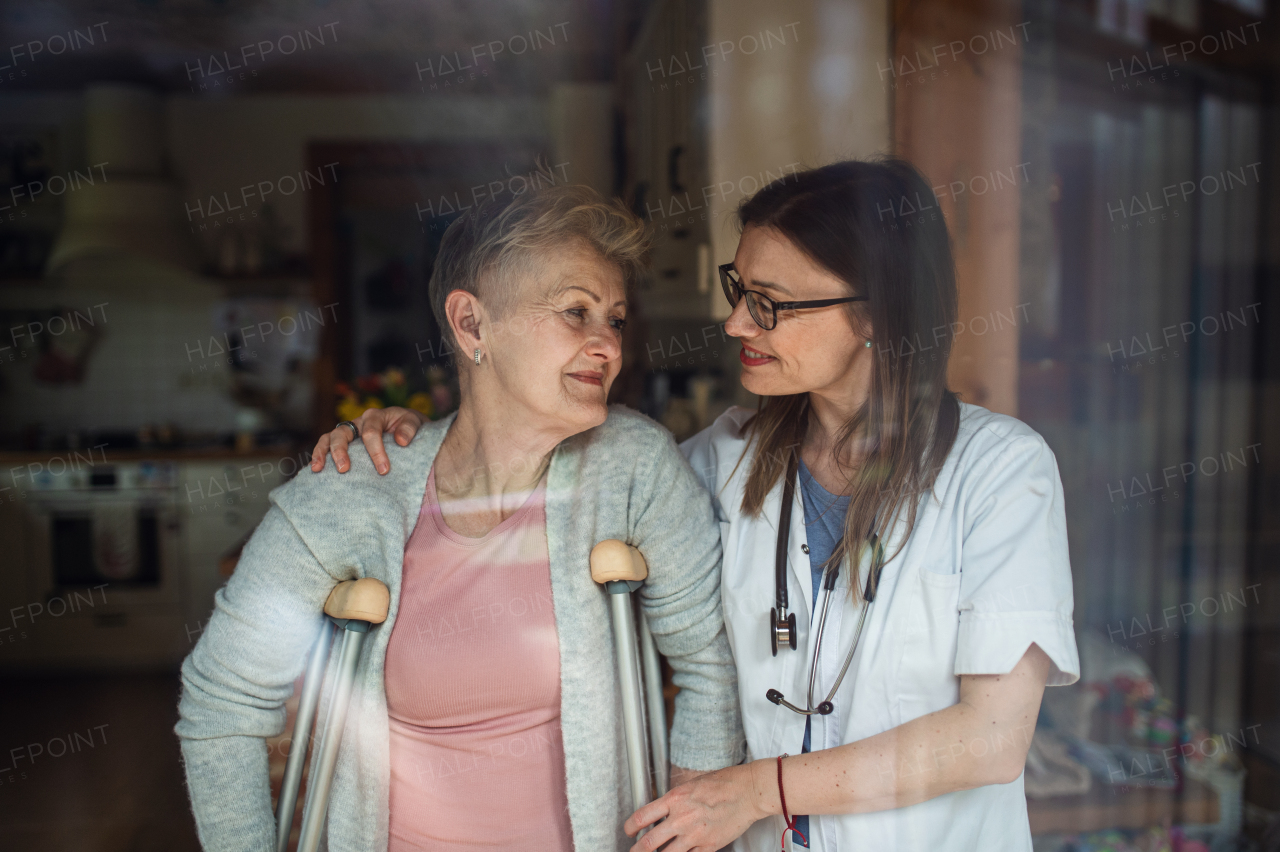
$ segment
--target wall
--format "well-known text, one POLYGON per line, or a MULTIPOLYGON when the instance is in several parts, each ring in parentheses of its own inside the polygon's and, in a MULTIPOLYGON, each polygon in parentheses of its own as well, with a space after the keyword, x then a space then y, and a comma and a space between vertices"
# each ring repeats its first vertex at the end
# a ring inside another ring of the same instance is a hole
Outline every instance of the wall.
MULTIPOLYGON (((754 0, 710 0, 708 43, 715 46, 708 64, 711 97, 709 122, 711 179, 716 188, 711 195, 713 264, 732 261, 738 239, 732 213, 745 196, 791 169, 888 152, 890 145, 890 93, 876 72, 888 62, 888 3, 884 0, 814 0, 785 4, 754 0)), ((728 316, 728 306, 717 292, 712 302, 721 317, 728 316)))
MULTIPOLYGON (((1017 414, 1018 330, 1003 319, 1018 313, 1018 226, 1020 165, 1020 50, 1017 44, 952 62, 944 51, 943 67, 921 75, 898 72, 917 66, 934 46, 1018 24, 1017 9, 1008 3, 918 4, 900 9, 892 61, 890 7, 884 0, 814 0, 781 6, 756 0, 710 0, 710 43, 732 42, 711 66, 711 171, 713 183, 727 188, 712 195, 714 263, 730 261, 738 243, 732 213, 743 197, 789 169, 892 152, 913 162, 939 191, 955 251, 961 322, 975 333, 957 334, 948 379, 964 400, 1004 413, 1017 414), (951 199, 946 185, 980 186, 1000 170, 1002 192, 951 199), (752 36, 769 45, 751 54, 752 36), (988 330, 998 312, 1000 331, 988 330), (1017 186, 1003 180, 1014 173, 1017 186)), ((717 294, 712 308, 727 317, 728 307, 717 294)))
MULTIPOLYGON (((237 204, 242 186, 270 181, 276 189, 262 189, 288 231, 285 246, 292 251, 304 251, 307 237, 305 189, 284 194, 291 186, 284 176, 298 177, 305 167, 307 144, 312 141, 356 141, 489 139, 507 137, 544 138, 548 135, 546 102, 532 97, 468 97, 440 94, 424 96, 388 96, 336 97, 263 95, 220 100, 177 97, 169 101, 169 141, 176 173, 184 187, 188 219, 194 227, 202 218, 213 219, 198 206, 212 194, 221 199, 224 192, 237 204)), ((251 192, 249 210, 258 207, 259 199, 251 192)))
MULTIPOLYGON (((236 407, 227 394, 227 360, 207 355, 208 337, 217 333, 214 318, 221 292, 217 282, 145 270, 123 273, 118 265, 89 269, 81 262, 62 289, 42 284, 3 291, 0 304, 12 311, 62 305, 81 309, 104 302, 105 322, 82 384, 50 386, 32 379, 32 352, 21 358, 0 351, 0 388, 3 392, 0 432, 13 432, 38 423, 55 433, 76 429, 132 429, 142 424, 168 422, 186 430, 233 430, 236 407)), ((538 98, 466 97, 440 94, 424 96, 331 97, 270 95, 208 99, 173 97, 166 102, 169 167, 186 209, 175 211, 209 247, 225 222, 256 210, 261 202, 253 196, 244 209, 220 216, 209 214, 209 196, 240 204, 243 186, 267 182, 277 189, 268 195, 285 230, 283 246, 288 252, 308 252, 307 191, 284 192, 305 166, 308 144, 315 140, 418 141, 523 137, 543 140, 549 136, 546 102, 538 98)), ((63 94, 0 96, 0 115, 22 117, 24 123, 58 127, 63 145, 61 158, 67 167, 83 166, 83 97, 63 94)))
POLYGON ((1020 203, 1022 187, 1047 164, 1026 162, 1022 149, 1021 120, 1022 49, 1028 33, 1020 5, 1006 0, 924 0, 896 7, 894 60, 888 81, 893 87, 895 152, 914 163, 934 187, 950 231, 956 265, 960 329, 955 336, 948 374, 949 385, 965 401, 1016 417, 1019 358, 1019 325, 1028 320, 1030 306, 1020 303, 1019 272, 1020 203))

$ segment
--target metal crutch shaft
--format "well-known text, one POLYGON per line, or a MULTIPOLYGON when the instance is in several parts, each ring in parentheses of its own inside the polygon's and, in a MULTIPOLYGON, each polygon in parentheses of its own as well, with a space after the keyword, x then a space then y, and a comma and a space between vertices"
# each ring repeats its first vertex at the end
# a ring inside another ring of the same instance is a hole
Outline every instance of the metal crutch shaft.
POLYGON ((323 624, 312 650, 304 676, 302 693, 300 697, 277 808, 277 831, 276 852, 286 852, 311 732, 321 691, 325 664, 332 636, 332 624, 326 619, 323 624))
POLYGON ((661 669, 657 649, 646 620, 642 613, 639 618, 640 646, 643 667, 649 734, 653 763, 652 767, 657 796, 664 796, 669 790, 668 766, 669 762, 665 707, 661 669))
POLYGON ((315 852, 318 846, 325 819, 334 770, 361 648, 370 625, 363 621, 350 620, 338 625, 343 628, 340 642, 337 678, 326 713, 324 730, 320 733, 313 756, 298 848, 298 852, 315 852))
POLYGON ((633 809, 638 809, 650 801, 648 756, 643 714, 644 710, 641 680, 637 664, 636 626, 633 619, 630 582, 616 581, 605 584, 610 597, 615 637, 615 648, 620 681, 624 729, 633 799, 633 809))
POLYGON ((640 655, 630 593, 640 587, 647 576, 647 566, 638 550, 616 540, 605 540, 593 547, 590 560, 592 579, 604 586, 610 597, 616 660, 620 685, 624 734, 634 809, 638 809, 651 800, 648 747, 644 722, 645 708, 639 662, 640 655))
POLYGON ((389 591, 383 582, 370 578, 341 582, 332 590, 324 606, 326 624, 309 660, 293 743, 302 742, 302 748, 291 747, 277 818, 277 843, 280 850, 287 848, 311 720, 314 716, 322 683, 331 622, 341 628, 335 683, 324 711, 312 756, 298 852, 316 852, 324 826, 333 774, 362 646, 367 633, 376 625, 385 621, 389 610, 389 591))

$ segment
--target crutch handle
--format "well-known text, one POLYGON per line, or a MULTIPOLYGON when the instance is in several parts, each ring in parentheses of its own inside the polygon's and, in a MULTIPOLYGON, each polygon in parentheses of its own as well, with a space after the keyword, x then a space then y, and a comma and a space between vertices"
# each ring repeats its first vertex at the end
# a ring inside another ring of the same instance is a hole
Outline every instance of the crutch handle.
POLYGON ((389 608, 389 590, 385 584, 375 578, 362 578, 342 582, 333 588, 324 605, 324 613, 333 618, 363 621, 373 624, 381 624, 386 620, 389 608))
POLYGON ((599 542, 592 550, 590 556, 591 574, 594 581, 601 584, 618 581, 642 581, 647 578, 647 564, 639 550, 618 540, 611 539, 599 542))

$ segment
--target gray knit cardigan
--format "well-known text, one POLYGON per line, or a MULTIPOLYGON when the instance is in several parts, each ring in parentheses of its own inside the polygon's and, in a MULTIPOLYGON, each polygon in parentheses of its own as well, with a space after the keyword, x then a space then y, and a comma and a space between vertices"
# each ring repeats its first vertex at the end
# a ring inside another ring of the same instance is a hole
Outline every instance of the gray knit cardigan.
MULTIPOLYGON (((274 840, 265 739, 283 732, 286 702, 320 626, 322 605, 335 582, 360 577, 377 577, 390 588, 390 616, 366 641, 336 769, 328 817, 327 849, 382 852, 388 844, 389 740, 383 664, 399 605, 403 551, 419 515, 429 472, 451 419, 428 424, 406 449, 388 442, 392 472, 379 477, 362 446, 352 445, 350 472, 339 475, 330 459, 321 474, 305 472, 270 494, 272 507, 247 544, 234 575, 216 595, 214 613, 182 668, 182 693, 177 727, 198 834, 205 850, 269 852, 274 840)), ((640 547, 651 569, 641 599, 659 650, 670 660, 679 687, 669 751, 674 765, 708 771, 738 762, 742 737, 733 663, 722 620, 719 534, 708 497, 665 429, 633 411, 613 406, 604 424, 567 440, 554 450, 548 476, 546 518, 553 598, 560 648, 561 708, 568 808, 577 852, 629 848, 620 826, 631 810, 607 597, 589 576, 589 551, 598 541, 615 537, 640 547)))

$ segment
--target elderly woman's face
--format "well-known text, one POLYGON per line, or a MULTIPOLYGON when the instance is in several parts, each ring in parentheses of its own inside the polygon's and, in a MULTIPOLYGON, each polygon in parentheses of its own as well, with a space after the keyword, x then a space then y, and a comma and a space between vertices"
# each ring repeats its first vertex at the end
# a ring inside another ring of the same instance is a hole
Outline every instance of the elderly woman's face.
POLYGON ((620 270, 586 246, 567 246, 541 256, 531 279, 520 282, 515 302, 493 328, 489 362, 508 400, 519 403, 534 420, 529 426, 561 428, 572 434, 600 425, 607 417, 607 393, 620 368, 622 328, 626 317, 625 285, 620 270))

